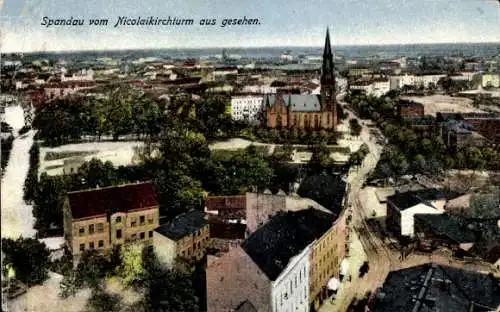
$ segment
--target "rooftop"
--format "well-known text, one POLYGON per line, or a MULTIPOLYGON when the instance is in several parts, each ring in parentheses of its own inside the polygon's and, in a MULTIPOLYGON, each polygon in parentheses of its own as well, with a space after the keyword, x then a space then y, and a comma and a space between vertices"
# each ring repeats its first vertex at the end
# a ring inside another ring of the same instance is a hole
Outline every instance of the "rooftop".
POLYGON ((387 199, 391 201, 395 206, 401 210, 405 210, 421 203, 432 205, 428 202, 438 200, 448 200, 460 196, 461 194, 452 191, 448 191, 443 189, 437 189, 433 188, 431 189, 415 190, 402 193, 397 193, 394 195, 388 197, 387 199))
POLYGON ((71 210, 73 219, 78 219, 115 213, 116 212, 128 212, 129 210, 146 209, 159 205, 151 183, 149 182, 130 184, 93 189, 73 192, 67 194, 71 210))
POLYGON ((431 312, 435 311, 448 312, 494 311, 500 303, 500 280, 491 275, 467 271, 455 268, 428 263, 423 265, 390 272, 382 288, 378 294, 372 311, 381 312, 407 311, 420 312, 431 312))
MULTIPOLYGON (((320 100, 319 95, 307 94, 304 95, 300 94, 284 94, 280 96, 282 96, 284 103, 292 109, 292 111, 315 112, 321 110, 320 100)), ((269 106, 273 105, 273 104, 277 99, 277 95, 269 94, 264 97, 264 103, 269 106)))
POLYGON ((198 211, 192 211, 190 212, 184 213, 177 216, 171 221, 159 227, 155 231, 173 240, 178 240, 192 233, 196 232, 205 226, 208 222, 205 218, 205 213, 198 211))
POLYGON ((245 241, 241 246, 245 251, 267 276, 270 280, 274 281, 286 267, 291 258, 299 254, 310 244, 315 240, 321 237, 327 230, 331 228, 335 219, 334 215, 311 208, 293 212, 280 212, 272 218, 249 237, 245 241))

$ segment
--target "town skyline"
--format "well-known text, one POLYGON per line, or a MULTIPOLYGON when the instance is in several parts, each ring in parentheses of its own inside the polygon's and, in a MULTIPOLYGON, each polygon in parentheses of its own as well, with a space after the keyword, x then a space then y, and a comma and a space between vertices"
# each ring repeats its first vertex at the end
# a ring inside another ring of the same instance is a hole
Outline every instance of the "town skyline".
POLYGON ((258 9, 245 3, 228 6, 221 0, 210 6, 200 1, 188 4, 177 1, 166 4, 160 1, 152 0, 146 5, 134 2, 112 1, 103 5, 93 0, 84 6, 78 3, 61 5, 61 0, 38 4, 33 1, 15 2, 6 0, 3 5, 3 25, 2 52, 74 51, 103 50, 103 45, 108 50, 187 48, 277 47, 295 46, 300 47, 321 46, 325 30, 329 26, 334 46, 427 44, 440 43, 499 43, 500 39, 496 26, 499 16, 498 3, 491 1, 472 1, 464 3, 455 3, 451 1, 406 1, 401 3, 388 0, 366 4, 359 1, 350 2, 339 0, 305 7, 299 2, 265 4, 266 10, 258 9), (190 26, 157 26, 130 26, 114 28, 114 24, 118 16, 139 17, 150 16, 192 18, 196 22, 190 26), (72 18, 109 18, 108 26, 49 27, 41 26, 42 18, 72 18), (198 25, 198 20, 206 18, 217 19, 217 24, 226 18, 244 18, 259 18, 261 25, 232 26, 221 27, 217 25, 208 27, 198 25))

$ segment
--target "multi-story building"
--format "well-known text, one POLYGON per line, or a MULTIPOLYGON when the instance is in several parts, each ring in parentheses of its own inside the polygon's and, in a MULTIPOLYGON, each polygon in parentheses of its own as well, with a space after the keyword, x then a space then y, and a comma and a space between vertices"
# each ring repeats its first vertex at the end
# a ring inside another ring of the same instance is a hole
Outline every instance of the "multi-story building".
POLYGON ((312 311, 317 311, 323 302, 329 295, 328 291, 335 291, 338 289, 331 289, 328 285, 340 283, 341 276, 341 261, 346 257, 347 249, 347 244, 349 237, 347 226, 348 214, 344 209, 337 219, 332 220, 332 225, 323 235, 313 242, 310 253, 310 263, 309 282, 310 284, 309 301, 312 311))
POLYGON ((204 255, 207 247, 210 241, 210 231, 209 224, 205 217, 205 213, 198 211, 192 211, 177 216, 170 222, 161 226, 155 230, 153 235, 154 247, 160 261, 171 267, 177 259, 184 261, 200 260, 204 255))
POLYGON ((148 244, 152 242, 153 232, 159 225, 159 205, 150 182, 139 183, 92 189, 68 193, 64 205, 64 237, 68 248, 76 261, 85 250, 97 250, 104 253, 116 246, 131 242, 141 241, 148 244))
POLYGON ((260 123, 262 118, 263 106, 263 96, 251 95, 245 96, 233 96, 231 99, 231 116, 233 120, 237 120, 244 121, 251 123, 260 123))
POLYGON ((406 74, 401 76, 392 76, 390 79, 390 89, 401 89, 405 85, 414 87, 418 88, 419 87, 428 88, 432 85, 437 86, 438 81, 442 78, 446 77, 446 75, 410 75, 406 74))
POLYGON ((328 29, 327 31, 323 56, 322 72, 320 81, 321 87, 320 95, 312 94, 303 95, 297 94, 283 94, 269 95, 264 97, 264 106, 266 110, 267 127, 272 128, 279 128, 322 129, 331 129, 335 130, 338 121, 337 108, 335 78, 333 58, 328 29))
MULTIPOLYGON (((221 312, 232 311, 245 302, 251 303, 257 311, 310 311, 311 280, 311 258, 314 262, 320 257, 311 257, 311 250, 318 240, 333 238, 333 245, 338 239, 344 241, 344 236, 335 237, 325 233, 329 232, 333 225, 335 218, 333 214, 310 208, 305 210, 290 212, 280 212, 248 237, 240 246, 235 247, 218 259, 211 261, 207 267, 207 306, 209 312, 214 311, 221 312)), ((337 254, 330 254, 330 259, 338 258, 337 254)))

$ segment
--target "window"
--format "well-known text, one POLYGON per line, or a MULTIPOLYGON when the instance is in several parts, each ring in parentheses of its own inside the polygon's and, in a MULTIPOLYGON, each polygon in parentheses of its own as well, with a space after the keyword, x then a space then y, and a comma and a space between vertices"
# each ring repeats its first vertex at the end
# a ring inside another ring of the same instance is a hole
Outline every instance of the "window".
POLYGON ((98 245, 99 249, 100 248, 104 247, 104 241, 103 240, 99 240, 98 245))
POLYGON ((116 223, 121 223, 122 221, 122 217, 121 216, 117 216, 115 220, 116 223))
POLYGON ((79 248, 82 253, 85 249, 85 244, 80 244, 79 248))
POLYGON ((148 222, 149 224, 153 224, 154 220, 154 216, 152 215, 151 214, 148 218, 148 222))
POLYGON ((140 238, 143 239, 145 238, 145 232, 141 232, 140 234, 140 238))
POLYGON ((145 224, 145 216, 140 216, 140 224, 143 225, 145 224))
POLYGON ((89 225, 89 231, 88 229, 89 234, 94 234, 94 224, 90 224, 92 225, 89 225))
POLYGON ((131 227, 136 227, 137 222, 136 221, 132 221, 131 223, 131 227))
POLYGON ((94 248, 94 242, 90 242, 89 245, 89 247, 92 251, 94 248))
POLYGON ((152 238, 153 236, 153 231, 149 231, 148 235, 149 233, 149 238, 152 238))
POLYGON ((83 236, 85 232, 84 227, 80 227, 79 230, 79 236, 83 236))
POLYGON ((122 230, 120 229, 116 231, 116 237, 117 239, 121 239, 122 237, 122 230))
POLYGON ((97 231, 98 233, 102 233, 104 230, 104 224, 102 223, 98 223, 97 226, 97 231))
POLYGON ((135 240, 136 238, 136 234, 134 233, 135 234, 131 234, 131 239, 135 240))

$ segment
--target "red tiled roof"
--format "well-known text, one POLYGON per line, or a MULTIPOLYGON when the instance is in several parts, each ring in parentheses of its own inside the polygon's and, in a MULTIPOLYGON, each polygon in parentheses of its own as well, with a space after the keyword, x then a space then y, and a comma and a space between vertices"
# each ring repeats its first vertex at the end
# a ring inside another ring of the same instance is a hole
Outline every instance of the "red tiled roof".
POLYGON ((113 212, 126 212, 132 210, 144 208, 148 208, 159 205, 157 199, 150 182, 109 187, 67 193, 68 197, 73 219, 79 219, 106 214, 108 211, 113 212))
POLYGON ((224 209, 246 209, 246 195, 235 195, 233 196, 210 196, 205 199, 205 206, 209 212, 210 211, 224 209))

